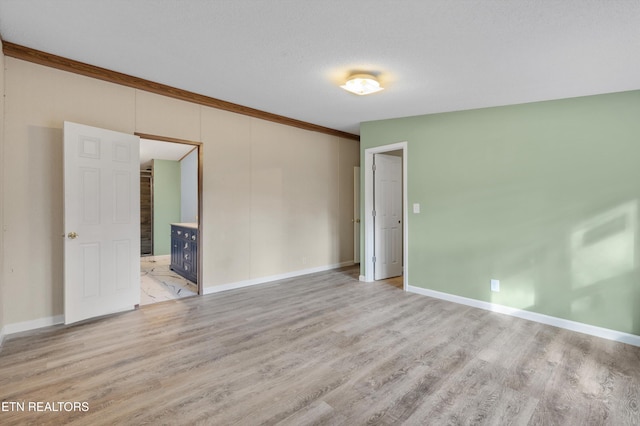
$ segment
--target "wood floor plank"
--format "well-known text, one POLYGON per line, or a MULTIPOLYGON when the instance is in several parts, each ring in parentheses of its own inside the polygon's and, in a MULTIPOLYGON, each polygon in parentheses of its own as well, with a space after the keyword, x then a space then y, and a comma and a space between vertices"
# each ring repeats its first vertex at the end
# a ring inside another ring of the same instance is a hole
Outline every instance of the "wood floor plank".
POLYGON ((344 268, 243 289, 145 306, 138 310, 105 317, 70 326, 57 326, 7 337, 0 352, 0 402, 33 402, 86 401, 89 411, 0 411, 0 425, 41 424, 113 425, 117 424, 324 425, 394 424, 421 425, 462 424, 495 425, 640 425, 640 348, 401 291, 386 282, 359 283, 357 268, 344 268))

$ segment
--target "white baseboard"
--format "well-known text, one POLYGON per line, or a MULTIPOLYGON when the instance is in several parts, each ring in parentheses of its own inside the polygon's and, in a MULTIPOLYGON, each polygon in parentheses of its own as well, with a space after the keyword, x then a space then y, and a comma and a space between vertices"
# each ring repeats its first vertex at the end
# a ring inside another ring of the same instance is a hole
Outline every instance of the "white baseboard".
POLYGON ((614 341, 621 342, 640 347, 640 336, 573 321, 509 307, 505 306, 441 292, 408 285, 406 290, 410 292, 461 304, 512 316, 557 327, 590 335, 614 341))
MULTIPOLYGON (((298 276, 335 269, 342 267, 353 265, 353 261, 348 261, 337 264, 329 265, 270 276, 232 283, 204 288, 204 294, 210 294, 228 290, 250 286, 298 276)), ((55 316, 42 318, 33 320, 10 324, 6 324, 0 331, 0 346, 5 336, 12 334, 64 323, 64 315, 57 315, 55 316)))
POLYGON ((204 287, 203 291, 204 295, 256 285, 262 284, 279 280, 296 277, 313 273, 321 272, 353 265, 353 260, 340 263, 307 269, 289 272, 287 273, 268 276, 247 280, 230 283, 219 285, 204 287))
POLYGON ((46 317, 34 320, 27 321, 16 323, 10 324, 6 324, 3 329, 4 329, 4 334, 8 335, 25 331, 28 331, 40 328, 64 323, 64 315, 55 315, 57 316, 46 317))
POLYGON ((364 282, 366 282, 366 277, 363 275, 359 275, 359 281, 364 282))

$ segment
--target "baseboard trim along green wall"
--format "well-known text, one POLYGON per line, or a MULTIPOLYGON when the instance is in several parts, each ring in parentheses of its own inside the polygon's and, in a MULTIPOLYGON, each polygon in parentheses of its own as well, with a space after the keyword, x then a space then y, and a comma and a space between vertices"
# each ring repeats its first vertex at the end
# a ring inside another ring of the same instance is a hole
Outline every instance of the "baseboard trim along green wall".
POLYGON ((409 285, 407 291, 413 293, 443 300, 506 315, 553 326, 610 340, 624 343, 640 347, 640 336, 625 333, 564 319, 541 314, 534 312, 517 309, 493 303, 486 302, 413 286, 409 285))

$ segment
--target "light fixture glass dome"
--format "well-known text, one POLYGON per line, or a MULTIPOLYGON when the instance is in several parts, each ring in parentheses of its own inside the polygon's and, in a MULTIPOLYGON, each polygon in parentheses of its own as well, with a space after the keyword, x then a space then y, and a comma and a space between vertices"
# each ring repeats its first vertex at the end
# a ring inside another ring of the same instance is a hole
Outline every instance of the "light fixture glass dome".
POLYGON ((374 93, 385 89, 379 86, 381 85, 373 75, 365 74, 356 74, 349 77, 345 84, 340 87, 348 91, 357 95, 365 95, 374 93))

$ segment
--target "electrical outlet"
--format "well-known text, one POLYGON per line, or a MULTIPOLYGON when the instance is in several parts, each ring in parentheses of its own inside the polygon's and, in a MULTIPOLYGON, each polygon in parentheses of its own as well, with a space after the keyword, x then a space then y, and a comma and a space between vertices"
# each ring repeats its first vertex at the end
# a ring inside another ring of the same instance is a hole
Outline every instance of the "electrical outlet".
POLYGON ((491 279, 490 283, 490 287, 492 292, 499 292, 500 290, 500 281, 496 279, 491 279))

